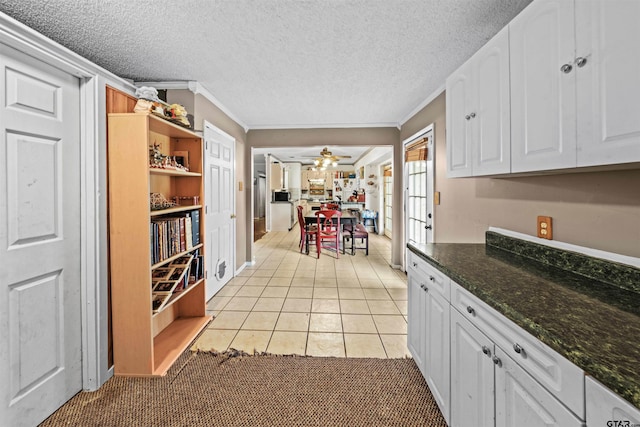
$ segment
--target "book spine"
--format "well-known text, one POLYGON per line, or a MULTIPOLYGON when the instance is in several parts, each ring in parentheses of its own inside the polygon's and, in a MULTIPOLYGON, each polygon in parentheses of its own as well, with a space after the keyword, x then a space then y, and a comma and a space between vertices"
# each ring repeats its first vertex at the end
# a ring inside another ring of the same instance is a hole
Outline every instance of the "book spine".
POLYGON ((184 218, 185 222, 185 238, 186 250, 191 250, 193 247, 192 226, 192 220, 190 216, 187 216, 184 218))
POLYGON ((198 210, 193 210, 192 212, 191 210, 192 224, 192 232, 193 242, 194 246, 199 244, 200 242, 200 211, 198 210))
POLYGON ((179 239, 180 247, 180 251, 183 252, 186 250, 186 240, 185 223, 185 219, 186 218, 182 217, 178 219, 179 223, 180 233, 180 241, 179 239))

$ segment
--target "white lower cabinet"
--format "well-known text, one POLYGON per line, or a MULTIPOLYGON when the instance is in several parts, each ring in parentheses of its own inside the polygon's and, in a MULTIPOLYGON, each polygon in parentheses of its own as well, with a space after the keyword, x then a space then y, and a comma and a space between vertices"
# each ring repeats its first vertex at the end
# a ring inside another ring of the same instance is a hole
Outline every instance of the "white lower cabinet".
POLYGON ((523 369, 580 418, 584 420, 584 371, 511 321, 484 302, 456 283, 451 282, 451 305, 455 308, 475 326, 481 330, 496 346, 506 351, 513 360, 523 369))
POLYGON ((450 325, 449 317, 450 307, 449 301, 443 296, 442 291, 448 296, 449 279, 438 272, 438 276, 446 278, 445 283, 438 279, 434 275, 429 273, 433 267, 428 266, 423 260, 414 260, 408 272, 408 316, 410 320, 408 326, 407 346, 421 371, 446 421, 449 419, 450 383, 449 370, 450 364, 449 341, 450 333, 449 329, 450 325))
POLYGON ((562 404, 502 350, 496 346, 493 360, 495 368, 495 405, 496 409, 495 422, 495 427, 537 427, 542 426, 573 427, 584 426, 583 422, 577 418, 562 404))
POLYGON ((456 310, 452 308, 451 313, 451 401, 450 426, 466 426, 485 427, 494 426, 495 395, 494 366, 491 359, 493 352, 493 343, 478 329, 474 326, 456 310))
POLYGON ((425 353, 426 327, 426 294, 420 287, 419 276, 410 270, 408 272, 408 281, 407 285, 408 299, 407 313, 408 315, 407 344, 408 349, 411 353, 416 364, 425 378, 427 377, 425 370, 424 351, 425 353))
POLYGON ((408 267, 408 347, 424 377, 447 423, 453 427, 506 427, 551 426, 566 427, 583 426, 586 418, 589 427, 605 426, 608 420, 627 419, 639 424, 640 413, 626 402, 591 379, 587 380, 585 417, 585 378, 584 371, 522 329, 418 256, 410 251, 407 255, 408 267), (605 400, 606 394, 603 390, 619 400, 605 400))
POLYGON ((584 426, 582 422, 492 341, 459 312, 452 308, 451 313, 451 409, 450 426, 455 427, 493 426, 500 427, 539 427, 543 426, 574 427, 584 426))
POLYGON ((640 425, 640 410, 633 406, 603 385, 597 381, 590 377, 586 377, 586 415, 587 427, 613 426, 618 427, 630 427, 640 425))

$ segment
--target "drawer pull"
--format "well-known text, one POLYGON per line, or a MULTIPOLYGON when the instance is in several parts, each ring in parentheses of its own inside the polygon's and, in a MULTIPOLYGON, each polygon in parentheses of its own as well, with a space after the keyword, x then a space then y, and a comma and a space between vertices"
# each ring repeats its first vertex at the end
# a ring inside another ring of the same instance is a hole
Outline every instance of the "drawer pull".
POLYGON ((520 354, 524 352, 524 350, 518 343, 514 343, 513 348, 516 353, 520 354))
POLYGON ((499 367, 503 366, 502 365, 500 358, 496 357, 498 356, 493 356, 492 360, 495 365, 499 367))
POLYGON ((420 286, 423 290, 428 291, 428 288, 427 287, 423 282, 420 286))
POLYGON ((490 357, 491 356, 491 352, 489 348, 486 346, 482 346, 482 350, 484 354, 490 357))
POLYGON ((414 268, 417 268, 418 264, 415 262, 412 263, 414 268))
POLYGON ((467 312, 473 315, 475 315, 475 309, 473 307, 469 306, 467 306, 467 312))
POLYGON ((429 276, 429 280, 431 281, 435 281, 435 277, 433 276, 429 276))

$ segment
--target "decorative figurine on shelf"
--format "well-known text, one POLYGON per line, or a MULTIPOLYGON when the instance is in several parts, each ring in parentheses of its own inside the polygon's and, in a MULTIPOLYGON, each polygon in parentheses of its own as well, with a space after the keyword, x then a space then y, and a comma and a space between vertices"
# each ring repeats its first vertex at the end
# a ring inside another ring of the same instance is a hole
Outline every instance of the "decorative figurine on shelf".
POLYGON ((160 152, 160 145, 154 142, 152 146, 149 147, 149 166, 152 168, 165 168, 164 165, 168 157, 160 152))
POLYGON ((153 210, 159 210, 171 208, 176 206, 176 203, 168 200, 160 193, 150 193, 150 208, 153 212, 153 210))
POLYGON ((185 127, 190 127, 191 125, 187 117, 187 111, 183 105, 177 104, 171 104, 167 112, 171 119, 175 122, 185 127))

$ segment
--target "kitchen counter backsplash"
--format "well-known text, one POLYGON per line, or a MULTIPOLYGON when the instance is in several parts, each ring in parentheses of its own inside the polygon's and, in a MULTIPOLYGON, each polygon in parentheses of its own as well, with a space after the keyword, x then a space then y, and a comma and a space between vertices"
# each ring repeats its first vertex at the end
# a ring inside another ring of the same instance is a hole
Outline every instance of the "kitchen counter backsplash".
POLYGON ((580 253, 563 250, 507 236, 491 231, 486 231, 486 245, 504 250, 567 271, 629 290, 640 294, 640 269, 614 262, 588 256, 580 253))

